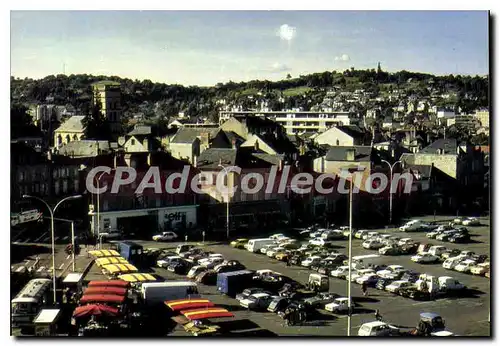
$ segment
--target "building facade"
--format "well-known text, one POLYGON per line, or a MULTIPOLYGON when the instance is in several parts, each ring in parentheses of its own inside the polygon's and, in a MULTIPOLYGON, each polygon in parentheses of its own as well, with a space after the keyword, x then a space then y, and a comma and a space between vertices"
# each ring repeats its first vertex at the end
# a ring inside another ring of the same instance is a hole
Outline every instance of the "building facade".
POLYGON ((111 81, 100 81, 92 84, 93 97, 92 99, 93 107, 98 106, 103 116, 107 119, 114 134, 118 134, 122 131, 122 127, 121 123, 122 119, 121 91, 119 83, 111 81))

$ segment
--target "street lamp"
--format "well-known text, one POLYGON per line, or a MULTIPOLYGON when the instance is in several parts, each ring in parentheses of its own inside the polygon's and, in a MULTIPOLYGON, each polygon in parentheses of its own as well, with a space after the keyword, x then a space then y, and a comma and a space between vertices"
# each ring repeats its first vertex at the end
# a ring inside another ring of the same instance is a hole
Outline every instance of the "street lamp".
POLYGON ((352 258, 352 234, 353 230, 352 223, 353 197, 353 184, 354 178, 353 176, 355 172, 363 172, 366 168, 359 166, 349 167, 347 169, 350 174, 349 202, 349 234, 348 257, 348 278, 347 282, 348 286, 347 288, 348 300, 348 315, 347 322, 348 320, 347 331, 347 336, 350 336, 351 328, 351 322, 352 306, 351 302, 352 298, 351 292, 352 258))
POLYGON ((219 163, 218 166, 222 168, 226 174, 227 180, 227 184, 226 207, 226 235, 228 240, 229 238, 229 227, 230 229, 229 220, 229 202, 230 204, 229 195, 229 177, 227 169, 221 164, 223 163, 219 163))
POLYGON ((38 200, 45 204, 51 216, 51 231, 52 261, 52 265, 53 287, 53 293, 54 305, 57 301, 56 292, 56 283, 55 260, 55 245, 54 224, 54 214, 59 205, 60 205, 64 202, 69 200, 73 200, 82 198, 82 195, 76 195, 67 197, 58 202, 52 210, 49 204, 42 199, 38 197, 29 195, 23 195, 22 198, 29 198, 38 200))
MULTIPOLYGON (((100 232, 100 193, 97 193, 97 233, 97 238, 99 238, 100 232)), ((98 185, 103 174, 107 172, 104 172, 106 171, 102 172, 98 175, 97 180, 98 185)), ((94 235, 96 235, 96 233, 94 230, 94 235)), ((99 250, 101 247, 100 245, 99 250)))
POLYGON ((381 160, 381 162, 383 162, 387 164, 389 166, 390 170, 390 175, 389 194, 389 223, 391 226, 392 222, 392 186, 393 170, 395 166, 399 163, 401 164, 403 163, 399 160, 395 162, 391 165, 388 161, 385 160, 381 160))

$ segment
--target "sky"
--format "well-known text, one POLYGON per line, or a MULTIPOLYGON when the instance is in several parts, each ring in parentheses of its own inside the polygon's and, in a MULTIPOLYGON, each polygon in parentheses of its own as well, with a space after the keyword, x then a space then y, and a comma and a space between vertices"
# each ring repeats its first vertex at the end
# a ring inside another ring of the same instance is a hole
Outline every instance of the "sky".
POLYGON ((53 74, 78 74, 109 75, 174 84, 209 86, 221 82, 261 79, 275 80, 284 79, 289 73, 292 77, 310 73, 336 70, 376 68, 379 61, 383 70, 392 72, 404 70, 442 75, 455 74, 485 75, 489 73, 488 28, 488 12, 483 11, 67 11, 11 11, 11 75, 17 77, 41 78, 53 74))

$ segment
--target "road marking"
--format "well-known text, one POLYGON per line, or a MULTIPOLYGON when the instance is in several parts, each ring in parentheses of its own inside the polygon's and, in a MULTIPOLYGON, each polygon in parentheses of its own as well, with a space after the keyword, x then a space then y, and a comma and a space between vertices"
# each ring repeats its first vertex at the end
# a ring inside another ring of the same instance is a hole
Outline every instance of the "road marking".
POLYGON ((35 242, 39 242, 42 237, 46 236, 46 233, 44 233, 38 237, 35 241, 35 242))
POLYGON ((27 267, 31 266, 28 264, 30 264, 30 260, 26 260, 25 262, 25 266, 27 267))
POLYGON ((71 255, 67 255, 66 259, 70 259, 71 257, 71 255))
POLYGON ((41 267, 36 271, 39 272, 40 272, 46 269, 47 268, 43 266, 41 267))
POLYGON ((60 265, 58 269, 60 270, 63 269, 64 265, 64 263, 60 265))
POLYGON ((70 236, 66 236, 61 239, 64 241, 66 241, 69 237, 70 236))
POLYGON ((59 239, 58 235, 56 238, 55 236, 54 242, 59 240, 59 239))
POLYGON ((19 242, 24 243, 28 243, 30 239, 28 238, 25 239, 19 242))
POLYGON ((45 236, 43 240, 41 241, 46 242, 51 238, 48 236, 49 235, 45 236))
POLYGON ((20 272, 24 270, 26 268, 23 266, 21 266, 17 268, 16 271, 16 272, 20 272))

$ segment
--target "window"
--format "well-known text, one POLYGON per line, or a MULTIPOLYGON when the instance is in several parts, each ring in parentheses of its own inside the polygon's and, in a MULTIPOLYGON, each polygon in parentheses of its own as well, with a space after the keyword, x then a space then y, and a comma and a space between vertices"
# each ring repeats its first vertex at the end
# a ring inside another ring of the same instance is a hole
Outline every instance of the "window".
POLYGON ((131 139, 131 145, 135 145, 136 143, 135 139, 131 139))

